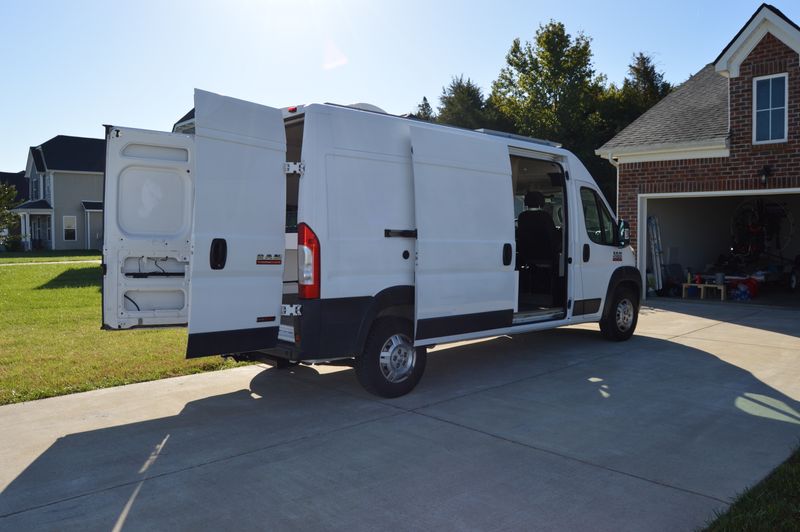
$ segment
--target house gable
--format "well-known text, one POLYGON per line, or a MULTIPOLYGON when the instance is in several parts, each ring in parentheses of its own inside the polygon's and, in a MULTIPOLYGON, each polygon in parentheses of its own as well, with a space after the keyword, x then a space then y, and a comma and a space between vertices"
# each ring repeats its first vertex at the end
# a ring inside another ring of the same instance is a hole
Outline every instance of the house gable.
POLYGON ((794 153, 800 150, 800 121, 797 116, 800 111, 800 55, 771 33, 766 33, 740 64, 738 76, 730 79, 729 85, 730 97, 730 144, 732 156, 740 157, 769 153, 773 155, 794 153), (787 73, 787 126, 788 136, 786 141, 768 144, 753 144, 754 98, 753 90, 755 78, 787 73))
POLYGON ((767 34, 771 35, 796 53, 800 55, 800 28, 775 7, 768 4, 762 4, 759 8, 729 44, 724 49, 714 62, 716 71, 727 77, 735 78, 741 75, 741 66, 748 58, 767 34))

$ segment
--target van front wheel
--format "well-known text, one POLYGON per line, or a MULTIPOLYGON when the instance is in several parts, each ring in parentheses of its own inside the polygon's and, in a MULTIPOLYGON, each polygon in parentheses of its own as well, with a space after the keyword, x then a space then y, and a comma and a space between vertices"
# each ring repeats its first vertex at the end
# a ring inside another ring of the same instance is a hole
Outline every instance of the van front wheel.
POLYGON ((413 347, 413 323, 402 318, 386 317, 375 321, 366 340, 363 352, 355 359, 355 372, 360 383, 369 392, 382 397, 393 398, 407 394, 417 385, 424 371, 426 363, 426 349, 413 347))
POLYGON ((634 333, 638 320, 638 299, 632 289, 625 287, 617 287, 614 292, 607 315, 600 322, 600 329, 604 336, 610 340, 621 341, 629 339, 634 333))

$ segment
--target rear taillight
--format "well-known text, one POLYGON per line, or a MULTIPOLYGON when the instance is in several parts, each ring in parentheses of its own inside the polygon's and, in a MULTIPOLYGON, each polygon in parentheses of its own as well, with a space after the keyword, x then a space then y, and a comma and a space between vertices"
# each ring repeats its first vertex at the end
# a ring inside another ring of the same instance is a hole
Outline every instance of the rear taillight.
POLYGON ((320 246, 318 238, 312 230, 304 223, 299 223, 297 227, 298 231, 298 270, 299 298, 306 299, 315 299, 320 297, 320 246))

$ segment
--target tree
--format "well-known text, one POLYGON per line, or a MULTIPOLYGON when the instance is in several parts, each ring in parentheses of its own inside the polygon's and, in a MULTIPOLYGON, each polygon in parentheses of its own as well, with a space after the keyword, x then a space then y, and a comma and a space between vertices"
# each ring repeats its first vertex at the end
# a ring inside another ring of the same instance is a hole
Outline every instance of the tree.
POLYGON ((628 68, 628 73, 620 90, 613 86, 609 87, 609 105, 605 113, 611 128, 609 138, 620 131, 629 124, 658 102, 672 90, 672 85, 664 79, 664 74, 656 70, 652 57, 640 52, 633 55, 632 62, 628 68))
POLYGON ((522 43, 519 38, 514 40, 506 57, 506 64, 493 84, 489 101, 512 125, 516 132, 525 135, 559 141, 579 157, 598 181, 609 197, 615 181, 613 168, 595 156, 594 149, 599 146, 597 134, 603 131, 605 125, 598 108, 604 94, 605 77, 596 74, 592 63, 591 40, 581 32, 572 37, 561 22, 551 21, 537 29, 533 41, 522 43))
POLYGON ((11 212, 9 210, 13 208, 18 204, 15 200, 17 193, 16 186, 4 183, 0 183, 0 231, 10 228, 17 219, 17 215, 11 212))
POLYGON ((443 87, 438 110, 437 122, 471 129, 478 129, 486 126, 485 103, 481 89, 472 80, 461 75, 453 78, 447 87, 443 87))
POLYGON ((597 98, 602 91, 603 78, 594 72, 589 38, 581 33, 574 37, 568 34, 563 23, 552 21, 538 29, 532 42, 521 43, 520 39, 515 39, 506 57, 506 64, 493 84, 490 99, 500 111, 511 119, 517 131, 527 135, 552 138, 560 141, 572 148, 582 147, 591 135, 587 135, 587 124, 595 120, 597 98))
POLYGON ((628 75, 624 81, 622 89, 623 95, 627 93, 635 101, 646 110, 659 101, 672 90, 671 84, 664 79, 664 74, 657 71, 651 57, 643 53, 643 51, 633 55, 632 62, 629 66, 628 75))
POLYGON ((417 118, 421 120, 428 121, 434 121, 436 118, 433 111, 432 107, 429 103, 426 97, 423 97, 422 102, 418 106, 416 112, 412 114, 417 118))

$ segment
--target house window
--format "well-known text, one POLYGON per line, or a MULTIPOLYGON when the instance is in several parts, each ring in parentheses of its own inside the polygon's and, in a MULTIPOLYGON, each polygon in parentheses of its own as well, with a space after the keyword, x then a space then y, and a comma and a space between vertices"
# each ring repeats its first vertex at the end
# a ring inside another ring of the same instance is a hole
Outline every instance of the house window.
POLYGON ((581 198, 584 214, 584 219, 587 232, 591 241, 598 244, 607 245, 616 245, 616 237, 615 224, 613 218, 603 202, 594 190, 587 188, 581 188, 581 198))
POLYGON ((36 200, 40 199, 40 177, 38 174, 31 178, 31 200, 36 200))
POLYGON ((67 241, 76 241, 76 216, 63 216, 64 240, 67 241))
POLYGON ((753 83, 754 103, 753 144, 765 143, 786 142, 788 130, 787 97, 788 74, 784 73, 776 75, 754 78, 753 83))

